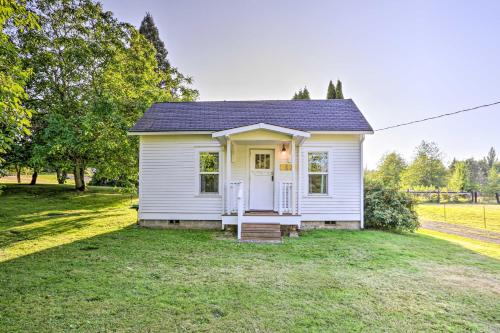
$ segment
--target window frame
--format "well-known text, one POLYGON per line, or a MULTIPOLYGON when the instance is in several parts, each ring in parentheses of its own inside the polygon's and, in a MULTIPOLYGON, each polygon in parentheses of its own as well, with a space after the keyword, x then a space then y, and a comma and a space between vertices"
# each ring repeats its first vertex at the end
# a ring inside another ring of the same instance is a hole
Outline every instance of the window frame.
POLYGON ((305 155, 304 158, 305 162, 304 165, 304 169, 306 174, 305 181, 305 195, 311 197, 332 197, 332 155, 331 150, 326 149, 318 147, 319 148, 311 148, 304 151, 305 155), (309 154, 313 154, 315 153, 326 153, 327 163, 326 171, 316 172, 309 172, 309 154), (326 193, 310 193, 310 175, 326 175, 326 193))
POLYGON ((222 163, 222 159, 223 157, 219 148, 209 147, 200 147, 195 149, 195 175, 196 173, 195 182, 195 192, 196 196, 201 196, 206 197, 213 196, 220 197, 222 192, 221 191, 222 163), (218 153, 218 172, 202 172, 200 164, 201 160, 201 153, 218 153), (218 178, 217 192, 201 192, 201 174, 218 174, 217 180, 218 178))

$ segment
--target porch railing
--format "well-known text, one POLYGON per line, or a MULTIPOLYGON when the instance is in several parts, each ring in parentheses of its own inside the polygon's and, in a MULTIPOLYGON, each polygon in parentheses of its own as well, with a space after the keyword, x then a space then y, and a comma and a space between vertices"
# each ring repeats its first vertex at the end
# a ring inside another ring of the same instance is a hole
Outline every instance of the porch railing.
POLYGON ((229 211, 231 214, 236 213, 237 215, 237 231, 238 239, 241 239, 241 226, 244 213, 244 185, 243 181, 237 181, 235 182, 229 182, 228 189, 228 199, 229 211))
POLYGON ((244 185, 242 181, 239 182, 239 183, 237 195, 237 230, 238 240, 241 240, 242 222, 244 210, 244 185))
POLYGON ((228 191, 229 191, 228 196, 229 213, 233 214, 238 212, 238 200, 237 202, 239 188, 243 186, 243 182, 241 181, 236 181, 232 182, 229 182, 228 191))
POLYGON ((293 183, 291 182, 281 182, 279 183, 278 206, 278 212, 280 216, 284 213, 292 213, 293 209, 292 208, 292 195, 293 183))

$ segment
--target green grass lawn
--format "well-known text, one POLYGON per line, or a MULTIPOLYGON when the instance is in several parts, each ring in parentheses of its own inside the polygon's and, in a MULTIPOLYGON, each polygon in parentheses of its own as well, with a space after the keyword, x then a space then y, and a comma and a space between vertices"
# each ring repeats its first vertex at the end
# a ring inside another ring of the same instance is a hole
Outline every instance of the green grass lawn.
MULTIPOLYGON (((37 184, 58 184, 57 180, 56 173, 40 173, 37 178, 37 184)), ((16 175, 8 175, 10 176, 0 177, 0 183, 11 184, 17 183, 17 179, 16 175)), ((32 174, 21 174, 21 184, 29 184, 31 181, 32 174)), ((65 184, 70 184, 74 185, 74 179, 67 179, 65 184)))
POLYGON ((486 220, 486 229, 493 231, 500 232, 500 205, 496 204, 483 205, 481 204, 446 204, 445 206, 437 204, 420 204, 415 206, 420 218, 425 220, 438 221, 462 225, 469 227, 476 228, 485 229, 483 214, 483 207, 484 205, 486 220), (446 220, 445 217, 445 208, 446 210, 446 220))
POLYGON ((0 331, 11 332, 123 331, 136 332, 173 331, 248 332, 399 331, 500 331, 500 248, 466 248, 461 244, 422 234, 403 235, 376 231, 317 231, 305 233, 299 239, 288 239, 281 245, 236 243, 234 238, 217 231, 193 231, 141 229, 135 226, 136 211, 129 209, 130 196, 94 188, 83 194, 74 194, 69 186, 28 186, 8 185, 0 200, 0 331))

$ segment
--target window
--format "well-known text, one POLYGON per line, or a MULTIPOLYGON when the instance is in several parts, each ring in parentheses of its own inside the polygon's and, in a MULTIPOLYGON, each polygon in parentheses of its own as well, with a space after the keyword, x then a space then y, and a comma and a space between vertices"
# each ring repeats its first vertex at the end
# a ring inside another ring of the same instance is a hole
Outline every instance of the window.
POLYGON ((219 152, 200 152, 199 158, 200 188, 200 193, 219 193, 219 152))
POLYGON ((328 182, 328 152, 308 152, 308 174, 309 194, 327 194, 328 182))
POLYGON ((256 154, 255 157, 255 169, 270 169, 270 161, 271 159, 270 154, 256 154))

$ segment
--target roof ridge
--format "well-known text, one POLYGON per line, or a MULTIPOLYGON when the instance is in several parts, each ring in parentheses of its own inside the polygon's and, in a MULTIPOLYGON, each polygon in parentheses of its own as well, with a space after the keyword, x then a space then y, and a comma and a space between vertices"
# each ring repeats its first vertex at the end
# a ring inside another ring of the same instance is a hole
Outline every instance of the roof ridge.
POLYGON ((296 100, 288 99, 277 99, 273 100, 269 99, 259 100, 211 100, 189 101, 171 101, 159 102, 155 102, 152 104, 179 104, 183 103, 187 104, 196 103, 213 103, 236 102, 243 102, 247 103, 258 102, 301 102, 326 101, 330 102, 335 101, 353 101, 352 98, 346 98, 344 99, 301 99, 296 100))

